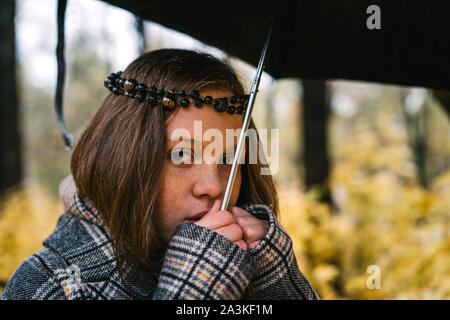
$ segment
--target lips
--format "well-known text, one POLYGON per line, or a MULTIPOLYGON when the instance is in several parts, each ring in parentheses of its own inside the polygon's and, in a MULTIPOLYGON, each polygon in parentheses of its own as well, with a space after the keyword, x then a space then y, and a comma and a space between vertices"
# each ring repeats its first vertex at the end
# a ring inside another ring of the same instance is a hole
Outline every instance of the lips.
POLYGON ((187 220, 190 222, 195 222, 201 219, 209 210, 203 210, 205 211, 201 211, 192 216, 187 220))

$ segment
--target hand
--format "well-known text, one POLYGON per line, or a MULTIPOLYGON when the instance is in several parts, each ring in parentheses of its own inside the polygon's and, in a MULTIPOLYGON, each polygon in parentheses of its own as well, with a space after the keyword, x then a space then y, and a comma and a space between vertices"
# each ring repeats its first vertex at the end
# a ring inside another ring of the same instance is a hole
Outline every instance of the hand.
POLYGON ((269 225, 268 221, 259 219, 255 217, 246 211, 241 208, 234 206, 232 206, 228 209, 232 212, 237 223, 243 230, 243 237, 249 249, 256 247, 259 243, 266 235, 269 229, 269 225))
POLYGON ((237 224, 233 214, 229 211, 224 210, 220 211, 222 200, 218 199, 214 202, 213 207, 199 220, 195 222, 195 224, 209 229, 214 231, 218 233, 227 238, 236 244, 244 250, 248 249, 247 243, 243 239, 243 230, 241 226, 237 224))

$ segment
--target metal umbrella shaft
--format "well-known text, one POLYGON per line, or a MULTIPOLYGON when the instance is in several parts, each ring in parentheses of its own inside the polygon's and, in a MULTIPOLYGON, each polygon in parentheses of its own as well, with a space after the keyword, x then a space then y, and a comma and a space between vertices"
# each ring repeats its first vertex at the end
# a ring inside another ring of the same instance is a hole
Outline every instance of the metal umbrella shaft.
POLYGON ((272 20, 271 25, 267 36, 264 45, 257 68, 256 75, 253 81, 249 98, 241 130, 239 137, 235 155, 233 161, 224 196, 220 210, 227 210, 232 190, 237 173, 237 169, 241 159, 243 153, 242 151, 245 144, 245 138, 251 117, 252 112, 262 73, 266 56, 275 20, 273 17, 272 20))

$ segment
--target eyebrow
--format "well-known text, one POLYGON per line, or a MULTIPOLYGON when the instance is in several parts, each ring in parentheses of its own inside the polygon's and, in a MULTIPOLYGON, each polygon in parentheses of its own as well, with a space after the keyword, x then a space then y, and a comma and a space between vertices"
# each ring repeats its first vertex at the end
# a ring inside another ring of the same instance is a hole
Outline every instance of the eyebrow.
MULTIPOLYGON (((181 139, 177 140, 168 140, 169 143, 177 143, 177 144, 181 142, 187 142, 191 144, 196 142, 198 143, 202 141, 198 140, 189 138, 178 137, 181 139)), ((208 141, 204 140, 203 142, 211 143, 213 141, 208 141)), ((235 138, 234 145, 235 147, 237 144, 237 142, 235 138)))

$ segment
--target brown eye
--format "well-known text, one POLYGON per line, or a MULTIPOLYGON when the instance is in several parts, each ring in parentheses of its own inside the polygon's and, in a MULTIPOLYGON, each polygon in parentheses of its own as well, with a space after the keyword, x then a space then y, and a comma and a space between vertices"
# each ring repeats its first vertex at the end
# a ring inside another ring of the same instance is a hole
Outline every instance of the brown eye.
POLYGON ((173 149, 171 153, 171 159, 174 164, 190 164, 192 163, 191 159, 192 161, 191 151, 188 149, 178 148, 180 149, 173 149))

